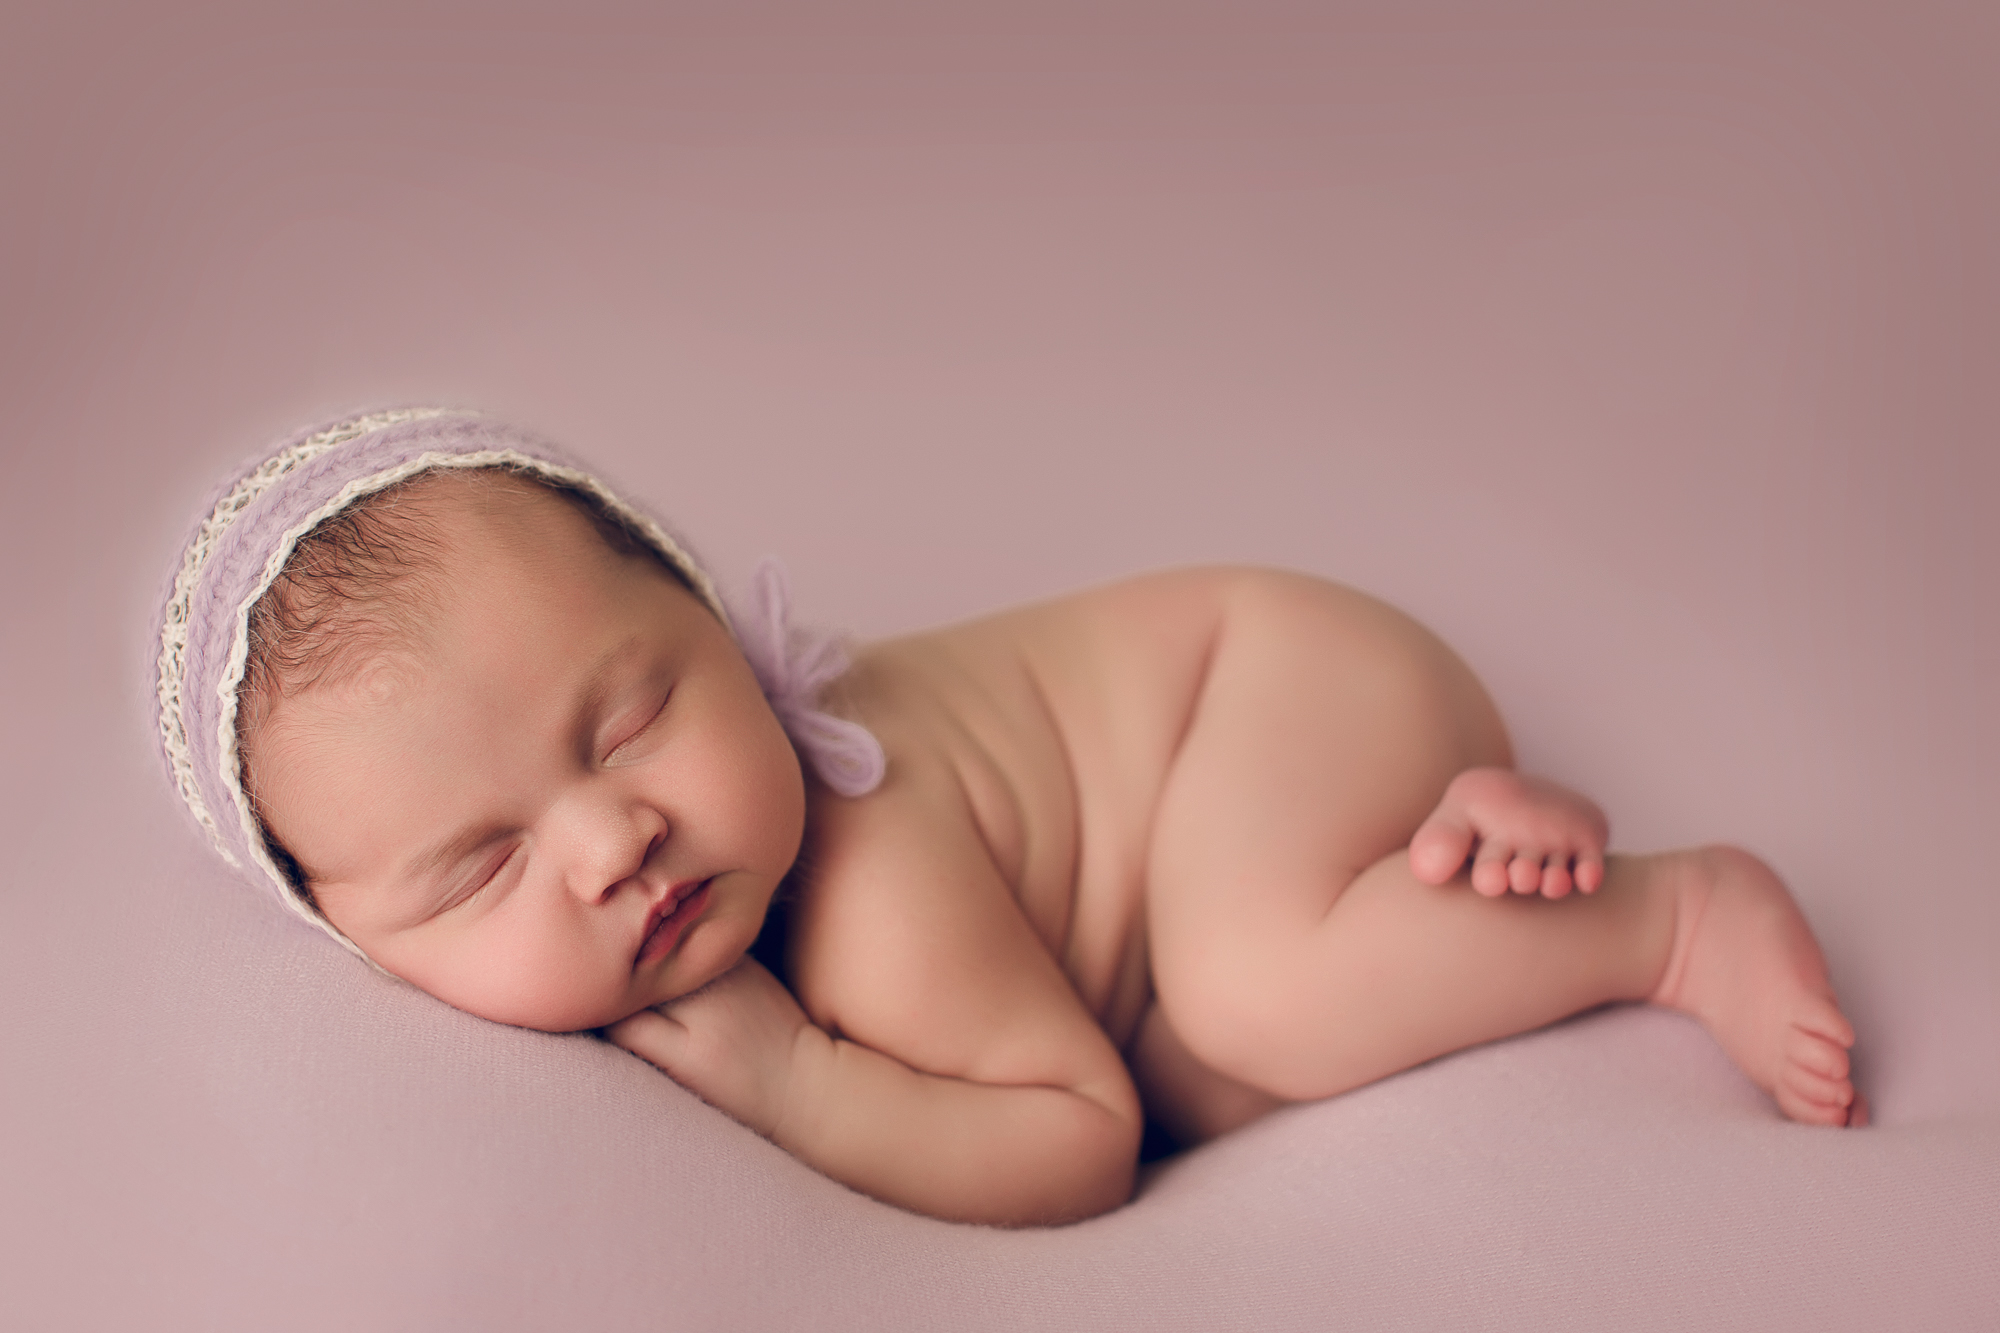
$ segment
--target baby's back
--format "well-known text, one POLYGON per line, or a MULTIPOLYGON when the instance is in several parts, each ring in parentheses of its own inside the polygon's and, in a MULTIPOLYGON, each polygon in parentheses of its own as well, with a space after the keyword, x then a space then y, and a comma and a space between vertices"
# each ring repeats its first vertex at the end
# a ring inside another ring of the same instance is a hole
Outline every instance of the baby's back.
MULTIPOLYGON (((859 652, 838 705, 869 724, 890 754, 890 777, 878 793, 850 803, 820 792, 814 802, 807 877, 792 949, 794 986, 807 1010, 823 1020, 840 1008, 838 978, 869 975, 824 958, 815 925, 841 916, 844 893, 873 890, 871 844, 892 841, 899 822, 953 820, 963 825, 962 840, 936 829, 960 854, 977 851, 1005 885, 1020 913, 1114 1045, 1126 1047, 1150 1000, 1144 917, 1144 886, 1153 815, 1177 748, 1191 718, 1230 588, 1251 574, 1226 569, 1152 575, 928 633, 874 644, 859 652), (851 807, 873 803, 882 817, 858 819, 851 807)), ((966 887, 950 874, 918 891, 937 895, 931 908, 948 912, 966 887)))

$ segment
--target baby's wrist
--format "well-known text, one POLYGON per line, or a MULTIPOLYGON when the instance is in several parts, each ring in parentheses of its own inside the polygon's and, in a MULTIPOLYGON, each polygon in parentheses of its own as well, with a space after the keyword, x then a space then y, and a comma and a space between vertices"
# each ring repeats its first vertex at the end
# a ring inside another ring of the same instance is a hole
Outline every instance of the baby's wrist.
POLYGON ((766 1136, 780 1147, 804 1158, 819 1118, 819 1112, 827 1103, 827 1092, 836 1059, 835 1040, 815 1024, 806 1022, 794 1034, 789 1054, 789 1067, 778 1113, 766 1136))

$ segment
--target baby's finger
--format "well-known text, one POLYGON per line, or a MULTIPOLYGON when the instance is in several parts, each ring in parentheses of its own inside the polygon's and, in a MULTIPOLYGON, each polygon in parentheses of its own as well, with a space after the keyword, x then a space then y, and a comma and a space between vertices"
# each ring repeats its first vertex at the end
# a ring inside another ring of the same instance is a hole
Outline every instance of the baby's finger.
POLYGON ((672 1059, 685 1037, 685 1027, 648 1008, 604 1029, 603 1034, 611 1043, 665 1070, 671 1071, 672 1059))

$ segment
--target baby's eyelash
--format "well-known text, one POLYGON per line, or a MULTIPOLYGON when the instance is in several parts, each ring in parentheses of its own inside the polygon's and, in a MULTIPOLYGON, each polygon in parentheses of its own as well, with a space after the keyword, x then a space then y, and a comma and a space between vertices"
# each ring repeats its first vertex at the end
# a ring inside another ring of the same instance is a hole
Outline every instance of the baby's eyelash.
POLYGON ((619 753, 646 734, 659 722, 672 695, 670 689, 662 698, 659 704, 644 722, 609 751, 605 757, 605 762, 609 763, 615 760, 619 753))
POLYGON ((449 911, 465 906, 481 896, 499 877, 518 852, 519 846, 509 847, 506 853, 498 862, 494 863, 489 871, 479 877, 471 889, 447 904, 445 910, 449 911))

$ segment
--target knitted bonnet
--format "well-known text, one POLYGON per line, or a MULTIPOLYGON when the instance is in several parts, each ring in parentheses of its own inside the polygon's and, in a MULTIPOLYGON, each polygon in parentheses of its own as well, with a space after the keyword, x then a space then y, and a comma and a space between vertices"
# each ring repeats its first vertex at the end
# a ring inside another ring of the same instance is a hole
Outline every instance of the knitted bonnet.
POLYGON ((356 501, 428 470, 505 467, 585 494, 652 548, 734 634, 782 725, 822 781, 841 795, 861 795, 879 784, 885 767, 881 747, 864 727, 818 710, 817 693, 845 670, 846 659, 833 637, 792 630, 782 570, 769 560, 755 573, 753 602, 731 617, 709 576, 651 515, 622 499, 559 449, 532 434, 466 410, 413 408, 369 413, 298 433, 220 488, 183 550, 161 617, 157 672, 159 737, 173 782, 190 812, 230 866, 255 868, 284 905, 356 952, 361 952, 295 892, 269 851, 243 782, 237 730, 238 690, 246 671, 251 611, 281 573, 300 538, 356 501))

